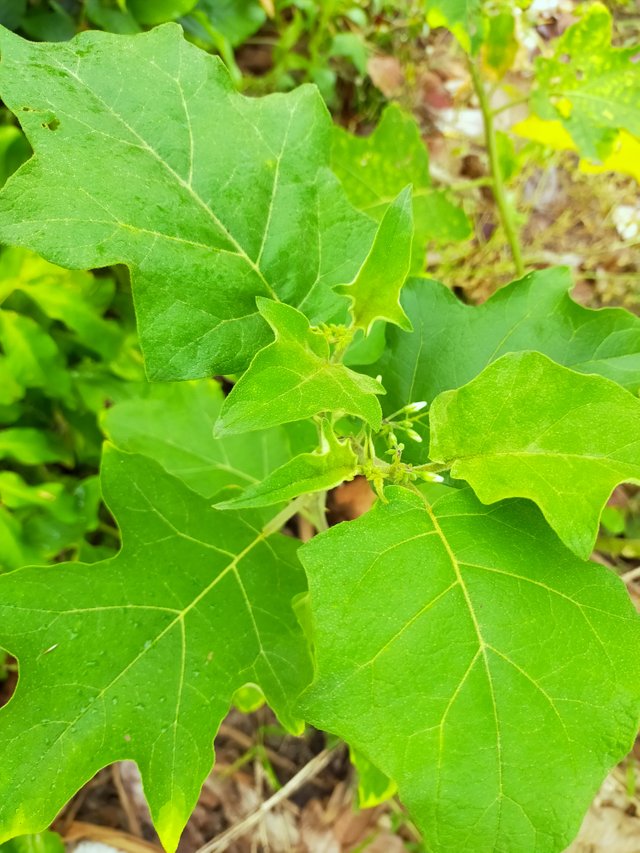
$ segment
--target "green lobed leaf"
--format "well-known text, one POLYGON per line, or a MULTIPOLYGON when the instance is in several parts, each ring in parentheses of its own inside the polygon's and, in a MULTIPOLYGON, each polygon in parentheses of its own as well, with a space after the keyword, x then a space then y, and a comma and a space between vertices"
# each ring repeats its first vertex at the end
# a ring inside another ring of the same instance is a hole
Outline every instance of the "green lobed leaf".
POLYGON ((309 579, 317 678, 301 700, 309 721, 344 738, 398 784, 400 796, 425 834, 428 849, 434 853, 559 853, 570 843, 603 776, 631 747, 640 715, 640 621, 620 580, 604 566, 579 560, 560 543, 533 506, 523 501, 483 507, 469 490, 454 490, 431 506, 420 494, 401 487, 389 487, 387 501, 354 522, 339 525, 309 541, 299 552, 309 579))
POLYGON ((612 47, 612 15, 601 2, 588 5, 581 18, 554 43, 554 55, 548 58, 539 57, 535 65, 536 86, 532 101, 533 108, 542 118, 560 120, 568 131, 583 156, 603 161, 611 151, 620 129, 624 129, 635 135, 640 135, 640 114, 637 107, 640 100, 640 65, 637 61, 639 45, 620 48, 612 47))
POLYGON ((270 325, 276 337, 275 341, 255 356, 249 368, 242 376, 225 400, 214 431, 217 436, 262 429, 311 417, 324 412, 332 412, 360 417, 378 431, 381 424, 381 412, 380 405, 375 395, 384 393, 382 386, 370 377, 357 373, 338 363, 331 363, 329 344, 323 335, 312 330, 305 316, 292 307, 259 297, 257 301, 260 313, 270 325))
POLYGON ((331 288, 354 277, 371 243, 376 224, 351 206, 328 168, 332 128, 330 117, 317 90, 306 85, 288 94, 249 99, 235 92, 222 62, 186 42, 178 25, 168 24, 133 37, 86 31, 65 45, 32 44, 7 31, 0 32, 0 95, 19 118, 36 154, 9 181, 0 196, 0 238, 7 244, 26 246, 63 267, 90 268, 125 262, 131 270, 140 336, 149 375, 155 379, 181 379, 238 372, 268 340, 268 330, 255 308, 255 295, 279 299, 302 309, 313 322, 343 317, 346 304, 331 288))
POLYGON ((410 271, 413 234, 412 193, 411 187, 407 185, 385 210, 369 252, 352 282, 347 285, 340 286, 335 290, 350 299, 350 312, 355 328, 361 329, 368 335, 376 320, 386 320, 410 331, 411 325, 400 304, 400 292, 410 271))
POLYGON ((271 473, 262 480, 246 488, 239 497, 216 503, 217 509, 239 509, 268 506, 284 501, 289 501, 301 495, 334 488, 344 481, 352 480, 357 471, 358 459, 347 440, 341 440, 336 437, 331 426, 325 421, 322 426, 322 441, 318 451, 298 455, 271 473))
POLYGON ((442 394, 434 401, 430 415, 431 437, 430 457, 451 467, 451 476, 468 481, 484 504, 508 497, 526 497, 536 502, 553 529, 569 548, 586 560, 595 544, 601 512, 616 485, 625 482, 640 483, 640 400, 606 378, 577 374, 534 351, 505 355, 462 388, 442 394))
POLYGON ((413 278, 403 289, 402 304, 415 330, 412 335, 390 326, 386 331, 386 348, 382 356, 366 370, 373 375, 381 375, 387 394, 383 401, 384 413, 395 412, 410 401, 433 401, 441 392, 460 387, 473 379, 489 364, 506 353, 536 349, 558 363, 583 373, 597 373, 614 381, 635 393, 640 387, 640 319, 620 308, 587 309, 574 302, 567 293, 572 285, 570 272, 563 267, 531 273, 499 290, 481 306, 466 305, 443 285, 431 280, 413 278))
POLYGON ((412 271, 419 272, 425 268, 425 247, 428 241, 448 242, 464 240, 470 233, 470 223, 463 210, 449 201, 446 193, 432 188, 429 170, 429 155, 415 119, 392 103, 385 108, 379 123, 371 134, 366 137, 352 135, 338 126, 334 127, 331 160, 332 168, 339 178, 353 204, 377 220, 381 220, 388 206, 407 184, 413 184, 413 215, 415 232, 413 246, 412 271))
POLYGON ((305 589, 304 575, 297 562, 295 541, 276 533, 267 539, 250 514, 221 513, 150 459, 107 448, 102 473, 104 496, 122 529, 123 548, 115 558, 91 565, 72 563, 22 569, 0 576, 0 644, 20 660, 20 681, 11 702, 0 711, 0 841, 45 828, 68 799, 102 767, 117 760, 132 759, 138 763, 155 826, 167 851, 173 851, 213 762, 212 739, 237 689, 248 682, 258 684, 285 726, 300 726, 292 703, 309 678, 310 664, 304 637, 291 608, 291 598, 305 589))
POLYGON ((297 429, 280 427, 246 436, 227 436, 222 439, 214 439, 213 430, 225 397, 218 383, 209 379, 191 382, 152 384, 145 389, 144 397, 121 402, 104 412, 102 425, 109 439, 121 450, 150 457, 201 495, 210 498, 229 486, 249 486, 257 484, 301 450, 313 447, 317 433, 311 424, 300 425, 297 429))

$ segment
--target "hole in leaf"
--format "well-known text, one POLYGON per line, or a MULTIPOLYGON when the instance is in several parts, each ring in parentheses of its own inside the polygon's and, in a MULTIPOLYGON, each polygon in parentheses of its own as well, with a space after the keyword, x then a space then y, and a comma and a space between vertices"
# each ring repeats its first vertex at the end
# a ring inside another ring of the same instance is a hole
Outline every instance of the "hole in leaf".
POLYGON ((41 123, 43 128, 47 128, 52 131, 55 131, 60 125, 60 121, 56 118, 54 118, 49 121, 41 123))
POLYGON ((20 107, 22 112, 34 112, 36 111, 32 108, 27 106, 20 107))
POLYGON ((7 704, 14 694, 18 679, 18 665, 16 659, 0 648, 0 707, 7 704))

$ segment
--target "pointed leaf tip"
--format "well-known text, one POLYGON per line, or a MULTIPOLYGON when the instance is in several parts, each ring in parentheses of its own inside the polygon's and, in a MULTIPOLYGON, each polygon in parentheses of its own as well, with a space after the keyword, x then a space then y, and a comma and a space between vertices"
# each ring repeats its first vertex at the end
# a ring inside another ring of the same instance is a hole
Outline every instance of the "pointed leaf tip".
POLYGON ((381 319, 393 323, 406 331, 412 331, 412 324, 400 304, 400 292, 410 272, 413 238, 412 186, 408 184, 388 207, 380 223, 369 252, 355 278, 350 284, 336 288, 337 292, 348 297, 351 302, 350 312, 355 326, 362 329, 368 334, 376 320, 381 319))

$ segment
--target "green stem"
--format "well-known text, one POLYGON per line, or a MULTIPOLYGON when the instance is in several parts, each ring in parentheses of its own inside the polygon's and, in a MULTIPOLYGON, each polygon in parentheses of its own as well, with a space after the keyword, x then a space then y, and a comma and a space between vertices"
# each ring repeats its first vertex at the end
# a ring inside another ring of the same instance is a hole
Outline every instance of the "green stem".
POLYGON ((470 73, 483 118, 486 143, 492 180, 492 187, 495 200, 500 216, 504 232, 510 247, 518 277, 523 276, 525 271, 521 248, 512 209, 507 198, 502 172, 500 166, 493 115, 485 89, 479 72, 472 59, 469 63, 470 73))
POLYGON ((307 499, 307 495, 301 495, 293 500, 280 512, 265 525, 263 529, 263 534, 266 538, 278 531, 294 516, 304 507, 307 499))
POLYGON ((412 471, 418 472, 437 473, 448 470, 451 466, 445 463, 433 462, 428 463, 412 467, 412 471))
POLYGON ((521 105, 529 103, 529 96, 523 96, 508 102, 497 108, 492 110, 492 114, 494 118, 498 115, 508 110, 521 105))
POLYGON ((480 177, 480 178, 457 181, 443 185, 445 189, 455 192, 462 192, 477 187, 479 188, 493 185, 493 179, 490 177, 480 177))
POLYGON ((318 532, 328 529, 326 518, 326 491, 300 495, 292 501, 265 525, 263 529, 263 534, 266 538, 278 531, 292 518, 299 513, 308 519, 318 532))

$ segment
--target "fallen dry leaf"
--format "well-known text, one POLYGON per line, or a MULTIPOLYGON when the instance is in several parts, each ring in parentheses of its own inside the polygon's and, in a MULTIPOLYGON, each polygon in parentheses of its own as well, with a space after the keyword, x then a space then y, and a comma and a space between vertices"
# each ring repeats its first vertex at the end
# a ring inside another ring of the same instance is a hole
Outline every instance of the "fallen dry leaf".
POLYGON ((385 97, 390 98, 399 93, 403 86, 405 81, 404 73, 401 64, 395 57, 389 56, 373 56, 368 60, 367 67, 368 73, 373 83, 382 93, 385 97))

